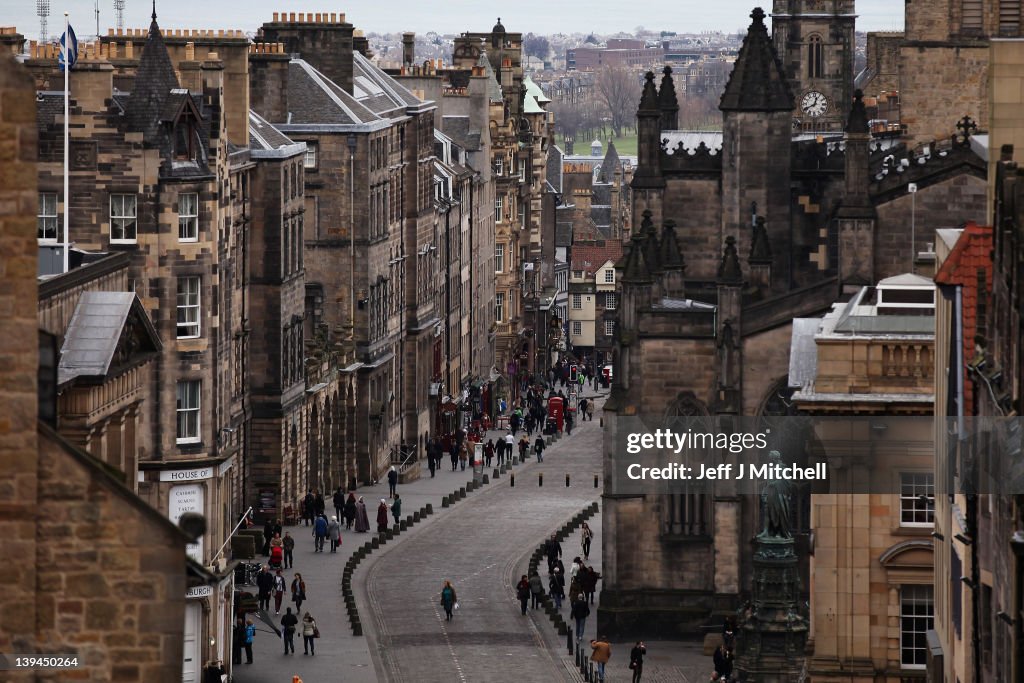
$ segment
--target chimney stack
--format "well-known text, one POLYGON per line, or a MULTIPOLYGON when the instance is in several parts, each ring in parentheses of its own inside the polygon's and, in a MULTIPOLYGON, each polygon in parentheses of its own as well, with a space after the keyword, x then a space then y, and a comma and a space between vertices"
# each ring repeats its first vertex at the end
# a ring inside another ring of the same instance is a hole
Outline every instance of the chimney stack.
POLYGON ((403 58, 403 65, 408 66, 413 65, 415 58, 415 32, 406 32, 402 34, 403 58))

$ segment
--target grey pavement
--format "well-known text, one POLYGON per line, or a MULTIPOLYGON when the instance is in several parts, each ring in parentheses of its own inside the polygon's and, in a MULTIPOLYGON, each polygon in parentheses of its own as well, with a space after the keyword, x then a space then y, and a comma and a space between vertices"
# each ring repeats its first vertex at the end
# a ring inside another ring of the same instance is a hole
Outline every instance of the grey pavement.
MULTIPOLYGON (((425 469, 420 479, 397 487, 403 502, 403 518, 431 502, 436 513, 380 548, 360 564, 352 580, 366 637, 352 637, 341 593, 341 578, 346 558, 374 534, 345 533, 338 554, 314 553, 309 527, 286 527, 296 537, 295 568, 285 573, 302 572, 310 599, 302 606, 316 617, 321 633, 315 656, 303 656, 301 637, 295 637, 298 654, 283 656, 283 643, 262 624, 256 638, 253 665, 238 665, 233 680, 242 683, 290 683, 296 674, 306 683, 337 681, 368 683, 375 681, 582 681, 564 644, 541 609, 522 617, 511 587, 526 570, 531 551, 570 517, 601 495, 593 486, 593 475, 600 472, 601 432, 598 411, 593 422, 577 423, 572 436, 563 436, 546 450, 544 464, 531 459, 513 468, 515 487, 510 486, 510 472, 443 510, 440 499, 472 479, 471 470, 452 472, 444 466, 433 479, 425 469), (452 622, 446 623, 439 602, 440 585, 447 577, 455 585, 460 605, 452 622), (539 473, 545 473, 544 487, 537 486, 539 473), (565 488, 565 473, 571 473, 571 487, 565 488)), ((699 643, 649 643, 643 681, 706 682, 711 660, 701 655, 699 643)), ((631 680, 626 659, 632 643, 613 643, 613 658, 608 669, 608 682, 631 680)), ((379 498, 387 498, 387 483, 360 487, 356 493, 365 497, 372 525, 379 498)), ((600 513, 589 520, 596 535, 590 560, 600 570, 600 513)), ((562 543, 567 563, 579 552, 579 538, 577 534, 562 543)), ((587 638, 594 637, 595 616, 588 620, 587 638)), ((487 438, 505 434, 494 430, 487 438)))

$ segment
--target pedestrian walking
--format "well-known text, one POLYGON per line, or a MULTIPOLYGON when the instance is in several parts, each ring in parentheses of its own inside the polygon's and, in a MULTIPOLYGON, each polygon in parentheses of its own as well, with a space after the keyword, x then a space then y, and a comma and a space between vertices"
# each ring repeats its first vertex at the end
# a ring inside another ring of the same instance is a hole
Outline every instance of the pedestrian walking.
POLYGON ((389 487, 389 494, 390 498, 395 499, 398 480, 398 473, 394 465, 392 465, 387 475, 389 487))
POLYGON ((534 573, 529 579, 530 592, 532 598, 531 605, 532 609, 537 609, 540 605, 542 596, 544 595, 544 586, 539 574, 534 573))
POLYGON ((537 462, 543 462, 543 453, 546 447, 546 444, 542 435, 539 433, 534 443, 534 450, 537 457, 537 462))
POLYGON ((303 509, 303 518, 306 526, 311 526, 315 516, 315 496, 310 488, 303 500, 302 511, 303 509))
POLYGON ((605 667, 611 656, 611 647, 606 636, 601 636, 597 639, 591 641, 592 653, 590 659, 597 665, 597 681, 600 683, 605 683, 605 667))
POLYGON ((515 440, 512 432, 508 432, 504 437, 505 447, 505 455, 511 463, 513 457, 515 440))
POLYGON ((288 607, 285 614, 280 621, 283 628, 284 652, 285 655, 294 654, 294 645, 293 638, 298 622, 296 615, 292 613, 292 609, 288 607))
POLYGON ((567 411, 565 415, 565 430, 567 436, 571 435, 572 430, 574 422, 571 412, 567 411))
POLYGON ((305 583, 300 573, 295 573, 291 587, 292 600, 296 606, 296 613, 300 612, 302 603, 306 600, 305 583))
POLYGON ((388 507, 385 499, 380 499, 380 503, 377 510, 376 522, 377 524, 377 531, 381 533, 386 531, 389 525, 388 522, 388 507))
POLYGON ((715 652, 713 658, 715 673, 718 677, 726 681, 730 680, 733 669, 733 653, 727 649, 723 642, 715 652))
POLYGON ((487 443, 484 446, 484 452, 485 466, 490 468, 495 452, 495 447, 493 439, 489 439, 487 443))
POLYGON ((442 605, 446 615, 446 621, 451 621, 453 617, 453 611, 457 603, 457 597, 454 589, 449 580, 445 580, 441 593, 441 605, 442 605))
POLYGON ((242 662, 242 653, 246 639, 246 627, 243 619, 239 616, 232 631, 232 663, 239 666, 242 662))
POLYGON ((587 420, 592 421, 593 420, 594 408, 594 400, 589 400, 587 403, 586 410, 587 420))
POLYGON ((496 444, 496 449, 497 463, 498 467, 501 467, 503 465, 505 454, 505 441, 503 437, 500 437, 496 444))
POLYGON ((450 447, 450 458, 453 472, 457 471, 458 463, 459 448, 457 442, 453 442, 450 447))
POLYGON ((557 538, 556 534, 552 534, 549 539, 545 542, 544 548, 548 563, 548 573, 551 574, 556 560, 560 558, 562 554, 562 549, 560 543, 557 538))
POLYGON ((579 402, 578 406, 578 410, 582 421, 586 421, 588 401, 586 398, 582 398, 579 402))
POLYGON ((315 639, 320 636, 315 620, 308 611, 304 615, 302 621, 302 632, 304 644, 304 653, 315 657, 315 639))
POLYGON ((584 557, 584 559, 589 559, 589 554, 591 545, 593 538, 593 533, 587 522, 583 522, 581 529, 581 546, 584 557))
POLYGON ((317 489, 313 489, 314 497, 314 511, 316 515, 323 515, 325 511, 326 507, 325 499, 321 493, 317 489))
POLYGON ((359 533, 369 532, 370 528, 366 507, 363 496, 359 496, 356 507, 355 532, 359 533))
POLYGON ((467 463, 469 457, 468 450, 468 446, 466 442, 463 442, 460 447, 459 452, 459 459, 461 470, 465 471, 467 463))
POLYGON ((516 594, 520 603, 522 615, 526 615, 531 593, 530 583, 527 575, 523 575, 516 587, 516 594))
POLYGON ((400 497, 397 493, 392 504, 391 509, 392 516, 394 520, 395 526, 398 526, 400 522, 401 510, 401 501, 400 497))
POLYGON ((331 553, 336 553, 337 549, 341 544, 341 526, 336 516, 334 516, 328 524, 327 529, 327 536, 330 541, 331 553))
POLYGON ((356 500, 353 493, 349 493, 348 497, 345 504, 344 515, 347 530, 351 530, 356 517, 356 500))
POLYGON ((252 647, 256 632, 256 629, 251 619, 247 619, 245 627, 245 638, 244 647, 246 654, 247 664, 252 664, 253 660, 252 647))
POLYGON ((343 518, 345 500, 344 493, 341 486, 339 486, 333 495, 332 500, 335 511, 335 516, 339 519, 343 518))
POLYGON ((282 542, 284 557, 284 568, 292 568, 293 564, 293 554, 295 542, 294 538, 290 534, 290 532, 286 532, 282 542))
POLYGON ((723 627, 723 644, 731 653, 734 649, 736 636, 737 626, 736 618, 731 615, 726 618, 723 627))
POLYGON ((314 523, 312 535, 313 535, 315 543, 315 552, 323 552, 324 542, 327 534, 328 524, 327 518, 322 515, 318 515, 314 523))
POLYGON ((262 556, 268 556, 270 553, 270 545, 274 535, 274 526, 271 520, 269 518, 265 523, 263 531, 263 536, 265 541, 262 551, 262 556))
POLYGON ((587 597, 590 604, 593 604, 596 591, 596 586, 597 582, 601 577, 600 573, 595 570, 591 566, 587 565, 580 569, 579 576, 581 587, 587 597))
POLYGON ((575 621, 575 630, 577 643, 581 642, 585 631, 586 620, 590 613, 590 609, 584 595, 581 591, 573 601, 571 609, 570 616, 575 621))
POLYGON ((528 438, 525 433, 519 441, 519 451, 520 461, 522 462, 526 460, 527 456, 530 446, 528 438))
POLYGON ((564 596, 564 576, 558 567, 556 566, 549 580, 549 594, 556 606, 556 610, 560 610, 564 596))
POLYGON ((273 578, 273 588, 275 607, 275 614, 280 614, 281 605, 286 587, 286 583, 281 571, 279 568, 273 578))
POLYGON ((631 650, 629 668, 633 671, 632 678, 632 683, 640 683, 642 674, 643 664, 643 658, 646 654, 646 645, 641 641, 637 641, 633 649, 631 650))
POLYGON ((256 584, 258 589, 259 609, 269 610, 271 594, 273 589, 274 579, 267 565, 262 565, 256 579, 256 584))

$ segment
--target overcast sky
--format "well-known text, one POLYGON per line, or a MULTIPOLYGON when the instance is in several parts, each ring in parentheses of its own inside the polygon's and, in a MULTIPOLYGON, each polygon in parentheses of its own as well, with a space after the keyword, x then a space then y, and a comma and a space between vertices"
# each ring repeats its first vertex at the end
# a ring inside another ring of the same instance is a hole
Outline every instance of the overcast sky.
MULTIPOLYGON (((422 33, 433 30, 442 33, 489 30, 496 20, 495 4, 471 0, 381 0, 355 3, 284 0, 173 0, 157 0, 159 25, 168 28, 236 28, 252 32, 277 11, 347 12, 347 20, 366 32, 392 32, 410 30, 422 33)), ((748 26, 750 10, 758 4, 768 9, 771 0, 647 0, 641 3, 629 0, 519 0, 500 10, 503 25, 510 31, 550 34, 581 32, 612 33, 619 31, 632 32, 635 27, 682 32, 713 30, 733 31, 748 26)), ((63 31, 63 11, 68 11, 77 34, 84 39, 96 33, 95 0, 50 0, 49 34, 57 36, 63 31)), ((858 30, 902 30, 904 3, 893 0, 857 0, 858 30)), ((0 0, 0 25, 14 25, 30 39, 38 38, 39 24, 35 0, 0 0)), ((151 2, 125 0, 125 27, 146 27, 149 23, 151 2)), ((113 9, 114 0, 99 0, 101 32, 116 24, 113 9)))

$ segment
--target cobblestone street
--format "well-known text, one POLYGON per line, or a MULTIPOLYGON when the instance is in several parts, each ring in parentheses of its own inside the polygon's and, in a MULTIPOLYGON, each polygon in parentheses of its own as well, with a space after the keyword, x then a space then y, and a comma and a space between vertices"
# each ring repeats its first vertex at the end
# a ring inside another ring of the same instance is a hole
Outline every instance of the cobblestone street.
MULTIPOLYGON (((287 683, 296 674, 306 683, 325 681, 365 682, 378 681, 583 681, 561 638, 541 609, 522 616, 513 590, 535 547, 573 515, 601 496, 592 479, 600 470, 601 431, 598 411, 593 422, 585 422, 547 448, 543 464, 531 459, 444 510, 440 499, 473 478, 470 472, 443 470, 398 487, 407 514, 431 502, 436 514, 372 553, 357 569, 353 582, 366 637, 352 637, 341 596, 341 578, 345 559, 371 535, 346 532, 338 555, 313 553, 308 527, 289 527, 297 541, 295 571, 302 572, 310 599, 304 606, 316 618, 322 634, 315 656, 303 656, 301 638, 297 638, 297 656, 284 656, 281 641, 262 623, 256 640, 254 665, 239 665, 234 679, 242 683, 287 683), (444 579, 452 580, 460 605, 452 622, 446 622, 438 597, 444 579), (571 486, 564 486, 567 472, 571 486)), ((705 681, 711 660, 701 655, 698 643, 648 643, 649 652, 643 681, 705 681)), ((614 643, 607 681, 629 680, 627 653, 632 644, 614 643)), ((387 495, 386 484, 360 488, 372 516, 379 499, 387 495)), ((597 536, 589 561, 600 571, 600 512, 589 520, 597 536)), ((566 565, 580 552, 577 533, 562 543, 566 565)), ((596 614, 588 620, 586 638, 595 637, 596 614)))

